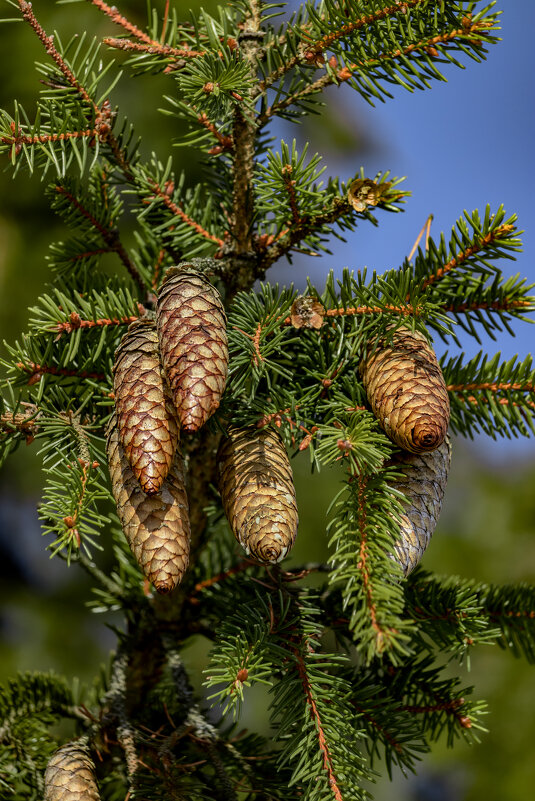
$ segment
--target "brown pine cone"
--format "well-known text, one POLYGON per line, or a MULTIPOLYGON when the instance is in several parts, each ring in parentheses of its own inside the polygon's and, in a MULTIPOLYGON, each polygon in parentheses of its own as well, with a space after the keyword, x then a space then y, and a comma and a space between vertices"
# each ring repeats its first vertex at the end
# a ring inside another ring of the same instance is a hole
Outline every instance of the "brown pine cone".
POLYGON ((44 778, 44 801, 100 801, 100 797, 95 776, 95 766, 89 754, 87 747, 79 742, 75 741, 66 744, 53 754, 48 763, 44 778))
POLYGON ((225 312, 218 292, 202 274, 188 269, 168 271, 158 297, 157 322, 162 361, 172 392, 181 427, 188 431, 197 431, 217 409, 225 388, 228 366, 228 353, 225 312))
POLYGON ((282 439, 274 429, 268 427, 261 429, 251 426, 244 429, 230 429, 228 437, 222 442, 218 455, 219 487, 225 512, 235 536, 247 553, 262 563, 277 563, 287 555, 295 540, 298 523, 298 514, 291 467, 282 439))
POLYGON ((421 453, 434 450, 444 441, 448 428, 450 412, 449 397, 442 373, 435 354, 424 336, 418 332, 412 332, 405 328, 400 328, 395 332, 391 345, 386 345, 384 340, 379 342, 376 348, 363 358, 360 365, 361 376, 368 399, 374 413, 385 432, 400 448, 415 453, 421 453))
POLYGON ((114 374, 114 390, 118 429, 125 455, 144 492, 149 496, 160 491, 162 484, 170 469, 178 442, 178 423, 170 393, 160 363, 156 325, 151 320, 138 320, 131 324, 127 332, 123 337, 115 355, 114 374))
POLYGON ((176 451, 173 463, 159 493, 151 496, 145 495, 132 471, 119 440, 115 416, 113 416, 108 430, 107 441, 107 453, 113 493, 117 506, 118 515, 127 540, 140 568, 159 593, 167 593, 174 589, 181 580, 188 566, 190 537, 187 494, 185 489, 182 459, 179 447, 176 451))
POLYGON ((395 482, 394 487, 404 493, 407 499, 404 503, 404 512, 401 517, 400 539, 394 545, 394 558, 401 566, 405 577, 415 568, 421 559, 437 524, 440 513, 449 471, 451 456, 451 444, 448 436, 443 443, 431 453, 419 454, 401 453, 394 456, 393 465, 403 473, 403 477, 395 482))

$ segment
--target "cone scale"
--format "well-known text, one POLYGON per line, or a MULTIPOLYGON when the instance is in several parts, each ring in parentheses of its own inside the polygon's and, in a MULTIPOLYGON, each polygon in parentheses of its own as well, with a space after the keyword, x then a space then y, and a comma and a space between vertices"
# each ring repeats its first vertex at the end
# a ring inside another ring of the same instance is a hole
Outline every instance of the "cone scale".
POLYGON ((95 776, 95 766, 86 747, 76 742, 69 742, 53 754, 47 765, 44 778, 44 801, 100 801, 100 797, 95 776))
POLYGON ((118 430, 125 455, 135 476, 144 492, 149 495, 159 492, 171 466, 178 443, 178 423, 171 397, 160 363, 156 325, 150 320, 139 320, 132 324, 123 338, 115 354, 114 375, 114 391, 118 430))
POLYGON ((395 482, 394 487, 405 494, 404 511, 401 517, 400 537, 395 544, 393 557, 400 565, 406 577, 419 564, 437 524, 441 509, 451 461, 451 444, 448 436, 443 443, 432 452, 421 454, 400 453, 395 456, 392 464, 403 473, 402 477, 395 482))
POLYGON ((448 428, 450 412, 449 397, 442 373, 435 354, 423 334, 400 327, 393 335, 392 343, 388 345, 384 339, 361 360, 360 372, 370 405, 381 426, 392 441, 404 450, 414 453, 422 453, 434 450, 444 441, 448 428))
POLYGON ((235 536, 247 553, 263 564, 273 564, 282 560, 294 544, 298 523, 298 514, 292 473, 288 457, 282 440, 276 430, 267 427, 262 430, 252 426, 244 429, 232 429, 220 448, 218 455, 219 485, 224 509, 235 536))
POLYGON ((228 366, 228 351, 225 312, 218 292, 202 274, 188 269, 181 270, 170 269, 162 286, 158 297, 157 323, 162 363, 170 385, 181 428, 191 432, 197 431, 217 409, 225 388, 228 366))
POLYGON ((124 534, 140 568, 159 593, 167 593, 174 589, 181 580, 188 566, 190 537, 188 503, 184 482, 184 475, 180 448, 176 450, 173 463, 159 493, 149 496, 143 492, 124 453, 120 440, 114 415, 110 423, 107 438, 107 450, 112 489, 124 534))

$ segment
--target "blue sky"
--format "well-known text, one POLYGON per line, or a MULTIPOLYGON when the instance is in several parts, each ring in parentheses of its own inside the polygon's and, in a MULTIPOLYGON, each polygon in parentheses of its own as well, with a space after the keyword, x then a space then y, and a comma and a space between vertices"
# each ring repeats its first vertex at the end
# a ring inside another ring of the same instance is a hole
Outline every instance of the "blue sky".
MULTIPOLYGON (((441 230, 448 232, 463 210, 484 209, 488 202, 494 210, 502 203, 508 213, 517 212, 525 248, 516 261, 501 261, 506 276, 518 273, 535 283, 535 232, 533 186, 535 175, 535 76, 532 57, 532 36, 535 29, 535 0, 517 0, 497 4, 504 9, 501 19, 503 41, 489 48, 488 59, 480 64, 465 58, 466 69, 445 68, 446 82, 433 82, 431 90, 410 93, 400 87, 393 88, 394 99, 371 107, 347 87, 332 90, 329 97, 350 128, 363 129, 378 145, 351 158, 346 151, 342 159, 311 141, 310 153, 323 150, 329 173, 350 176, 361 164, 370 178, 379 170, 390 169, 393 175, 407 176, 406 187, 413 192, 402 215, 379 214, 379 229, 363 223, 344 243, 332 242, 333 255, 317 259, 296 258, 292 269, 282 264, 270 272, 270 280, 288 281, 289 274, 299 286, 308 273, 319 286, 330 268, 340 275, 343 268, 384 270, 399 265, 409 252, 427 216, 433 214, 432 235, 438 238, 441 230)), ((534 351, 535 326, 519 322, 515 326, 516 338, 504 334, 497 343, 483 339, 483 347, 493 354, 499 350, 507 357, 534 351)), ((491 444, 492 449, 504 447, 515 453, 533 453, 533 441, 525 440, 512 446, 491 444)), ((284 128, 284 139, 297 136, 300 146, 303 140, 298 126, 284 128)), ((475 341, 465 337, 465 353, 472 355, 481 349, 475 341)))

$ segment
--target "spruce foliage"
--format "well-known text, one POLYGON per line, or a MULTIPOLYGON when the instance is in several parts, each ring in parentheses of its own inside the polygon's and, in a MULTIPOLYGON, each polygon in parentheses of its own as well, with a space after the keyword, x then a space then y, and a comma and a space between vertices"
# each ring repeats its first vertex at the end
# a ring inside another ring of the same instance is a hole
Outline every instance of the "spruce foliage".
POLYGON ((296 122, 318 109, 326 86, 346 84, 372 104, 400 91, 429 88, 456 68, 481 59, 498 39, 499 8, 481 0, 310 0, 281 22, 284 4, 250 0, 230 0, 214 16, 162 1, 148 3, 148 24, 142 30, 102 0, 89 0, 115 33, 101 41, 85 33, 66 42, 40 27, 38 3, 9 0, 13 13, 44 45, 36 108, 0 112, 0 153, 15 173, 23 168, 42 176, 51 206, 65 224, 64 239, 49 246, 50 287, 31 303, 29 329, 7 345, 2 382, 0 453, 3 461, 24 441, 41 449, 46 483, 40 514, 50 551, 95 578, 94 611, 122 610, 125 622, 108 670, 84 700, 53 675, 21 675, 0 691, 0 788, 7 799, 41 799, 44 768, 52 752, 69 738, 52 725, 64 718, 76 720, 76 735, 93 754, 102 799, 288 799, 364 801, 375 772, 417 769, 417 760, 440 738, 477 740, 486 708, 443 662, 467 660, 473 647, 492 643, 535 662, 535 624, 532 586, 487 586, 470 580, 430 575, 419 567, 406 581, 390 555, 399 535, 404 496, 396 488, 395 448, 372 414, 357 370, 370 345, 403 327, 443 339, 452 350, 441 362, 451 404, 451 430, 460 435, 529 436, 535 432, 535 372, 530 357, 506 361, 483 352, 468 362, 458 350, 464 338, 509 331, 535 310, 535 299, 523 278, 503 275, 503 263, 521 249, 514 218, 500 208, 462 214, 447 238, 431 239, 397 269, 327 278, 325 287, 309 286, 305 298, 316 303, 316 325, 304 324, 296 291, 261 283, 270 265, 297 252, 315 255, 327 250, 331 236, 353 236, 358 222, 387 225, 384 212, 399 213, 408 194, 402 182, 386 173, 325 178, 320 155, 272 138, 269 125, 279 117, 296 122), (112 372, 115 351, 129 323, 152 311, 167 268, 187 264, 213 281, 225 300, 230 357, 229 380, 219 410, 200 432, 183 437, 192 533, 190 567, 181 585, 169 597, 157 597, 145 583, 120 530, 105 462, 105 432, 113 409, 112 372), (218 444, 227 425, 276 426, 290 452, 322 472, 341 461, 347 478, 329 508, 327 564, 263 567, 238 552, 224 518, 216 486, 218 444), (143 157, 125 109, 114 106, 114 86, 140 73, 163 73, 168 81, 163 110, 188 127, 180 143, 202 154, 205 178, 193 187, 167 152, 143 157), (182 644, 194 633, 213 641, 203 703, 195 697, 181 655, 182 644), (271 735, 238 732, 234 721, 254 684, 269 688, 271 735), (108 576, 97 565, 99 549, 113 550, 114 567, 108 576))

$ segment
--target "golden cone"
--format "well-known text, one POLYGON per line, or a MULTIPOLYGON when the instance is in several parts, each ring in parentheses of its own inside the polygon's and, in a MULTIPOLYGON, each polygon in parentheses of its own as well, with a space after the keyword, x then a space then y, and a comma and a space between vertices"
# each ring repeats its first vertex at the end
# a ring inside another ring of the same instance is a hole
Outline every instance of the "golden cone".
POLYGON ((159 492, 171 466, 178 443, 178 422, 168 387, 160 363, 156 325, 151 320, 138 320, 131 324, 115 353, 114 376, 114 391, 118 430, 125 455, 144 492, 149 495, 159 492))
POLYGON ((113 493, 117 506, 118 515, 126 538, 140 568, 159 593, 167 593, 174 589, 181 580, 188 566, 190 537, 187 494, 185 490, 182 457, 178 447, 172 465, 159 493, 149 497, 143 492, 136 478, 120 444, 115 415, 110 422, 107 439, 107 453, 113 493))
POLYGON ((393 463, 404 475, 392 485, 405 494, 407 500, 404 504, 404 512, 401 517, 401 525, 400 536, 394 547, 394 558, 401 566, 406 577, 419 563, 435 529, 440 513, 449 471, 451 456, 451 445, 448 436, 443 443, 432 452, 422 454, 396 453, 393 463))
POLYGON ((86 747, 77 741, 73 741, 66 744, 53 754, 47 765, 44 778, 44 801, 100 801, 100 797, 95 776, 95 766, 86 747))
POLYGON ((188 431, 197 431, 218 408, 225 387, 228 367, 228 353, 225 312, 218 292, 203 275, 192 270, 169 270, 160 290, 157 311, 157 323, 162 363, 173 394, 173 399, 182 428, 188 431))
POLYGON ((282 439, 274 429, 268 427, 261 429, 252 426, 244 429, 231 429, 228 437, 222 443, 218 455, 219 486, 225 512, 235 536, 247 553, 262 563, 277 563, 287 555, 295 540, 298 523, 298 514, 291 467, 282 439))
POLYGON ((395 333, 390 346, 383 340, 361 360, 360 371, 369 402, 376 417, 388 436, 402 449, 415 453, 431 451, 440 446, 447 434, 450 412, 449 397, 442 373, 435 354, 424 336, 418 332, 412 332, 405 328, 400 328, 395 333))

